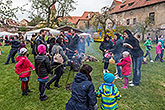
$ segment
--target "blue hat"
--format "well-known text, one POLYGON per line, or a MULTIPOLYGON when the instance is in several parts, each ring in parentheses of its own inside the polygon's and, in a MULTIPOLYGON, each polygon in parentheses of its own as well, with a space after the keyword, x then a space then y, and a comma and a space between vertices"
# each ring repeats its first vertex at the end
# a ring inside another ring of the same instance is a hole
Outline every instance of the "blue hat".
POLYGON ((107 83, 112 83, 114 81, 115 77, 112 73, 104 73, 103 78, 103 80, 107 83))

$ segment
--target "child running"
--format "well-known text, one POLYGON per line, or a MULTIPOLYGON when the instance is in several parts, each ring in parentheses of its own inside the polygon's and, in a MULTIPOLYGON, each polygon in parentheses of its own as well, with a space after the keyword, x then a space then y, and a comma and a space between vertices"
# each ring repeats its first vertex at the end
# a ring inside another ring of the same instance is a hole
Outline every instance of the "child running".
POLYGON ((35 62, 36 74, 38 75, 39 87, 40 96, 40 100, 43 101, 47 100, 48 98, 45 94, 45 85, 48 81, 48 72, 49 74, 51 70, 50 65, 49 58, 45 55, 46 51, 46 46, 42 44, 38 46, 38 48, 39 56, 38 54, 35 58, 35 62))
POLYGON ((117 63, 118 66, 122 66, 122 73, 121 73, 123 77, 124 75, 125 85, 124 83, 122 88, 125 89, 129 88, 128 87, 128 78, 131 74, 131 58, 129 56, 129 52, 128 51, 124 51, 123 54, 123 59, 121 59, 121 62, 117 63))
POLYGON ((22 48, 21 50, 20 48, 20 56, 17 56, 16 61, 18 62, 15 66, 15 71, 19 76, 20 81, 21 79, 21 85, 22 93, 23 97, 24 95, 28 95, 28 92, 33 92, 30 90, 29 89, 28 83, 30 78, 31 72, 30 67, 32 70, 36 70, 35 69, 33 65, 28 59, 26 56, 27 50, 26 48, 22 48))
POLYGON ((102 84, 101 85, 97 93, 96 93, 98 97, 101 97, 101 109, 104 110, 114 110, 118 109, 117 103, 118 99, 119 101, 121 97, 120 93, 114 83, 115 77, 113 74, 109 73, 104 73, 103 78, 103 80, 106 82, 102 84))

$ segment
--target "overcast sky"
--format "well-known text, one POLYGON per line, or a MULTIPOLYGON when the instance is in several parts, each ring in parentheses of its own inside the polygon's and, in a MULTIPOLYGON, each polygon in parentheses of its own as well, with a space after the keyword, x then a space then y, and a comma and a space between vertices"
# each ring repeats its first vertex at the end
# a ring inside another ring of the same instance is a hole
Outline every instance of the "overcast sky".
MULTIPOLYGON (((77 1, 76 10, 70 13, 71 16, 80 16, 82 15, 84 11, 99 11, 100 13, 101 8, 105 6, 110 6, 113 0, 75 0, 77 1)), ((13 2, 13 6, 21 6, 27 3, 29 3, 28 5, 23 8, 25 8, 30 10, 30 6, 31 7, 29 2, 28 1, 30 0, 12 0, 13 2)), ((19 21, 23 19, 23 18, 28 19, 28 13, 23 14, 23 16, 21 13, 17 13, 17 18, 18 16, 19 21)))

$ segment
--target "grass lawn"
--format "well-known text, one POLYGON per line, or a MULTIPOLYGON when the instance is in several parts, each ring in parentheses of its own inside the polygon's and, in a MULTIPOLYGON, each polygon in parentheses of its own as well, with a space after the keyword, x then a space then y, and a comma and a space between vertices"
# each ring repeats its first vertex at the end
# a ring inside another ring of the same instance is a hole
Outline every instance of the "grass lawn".
MULTIPOLYGON (((24 97, 21 95, 20 82, 18 78, 18 75, 14 72, 14 68, 15 64, 3 65, 3 63, 7 60, 8 52, 10 49, 10 47, 0 47, 5 53, 0 56, 0 91, 0 109, 3 110, 65 110, 65 105, 70 97, 71 95, 70 91, 66 91, 65 88, 65 83, 67 78, 68 72, 66 70, 60 81, 60 85, 63 87, 59 89, 52 86, 50 86, 54 89, 50 91, 46 90, 46 96, 47 94, 49 98, 46 102, 41 102, 39 99, 38 83, 37 79, 37 75, 33 71, 32 73, 30 81, 29 86, 33 91, 29 96, 24 96, 24 97)), ((119 105, 119 110, 165 110, 165 62, 162 63, 158 61, 158 62, 153 63, 149 63, 145 65, 142 65, 142 76, 140 86, 134 87, 130 87, 126 90, 121 89, 122 83, 125 81, 121 80, 116 80, 115 83, 120 91, 122 96, 121 100, 119 102, 118 107, 119 105)), ((98 88, 103 81, 102 78, 103 63, 99 62, 90 62, 87 64, 90 64, 94 69, 92 76, 94 85, 95 85, 95 89, 99 89, 98 88)), ((102 59, 102 54, 100 50, 98 49, 99 45, 99 43, 92 43, 91 47, 87 47, 86 52, 87 50, 87 54, 93 55, 101 61, 102 59)), ((111 65, 110 64, 109 69, 111 72, 115 72, 115 65, 111 65)), ((153 60, 155 57, 155 48, 156 46, 154 44, 154 49, 151 51, 153 60)), ((34 64, 34 60, 32 55, 29 56, 30 61, 34 64)), ((69 83, 71 83, 73 79, 73 72, 70 77, 69 83)), ((98 105, 100 105, 100 100, 98 97, 98 105)), ((131 76, 129 79, 132 80, 131 76)), ((144 46, 141 47, 144 49, 144 46)), ((31 51, 30 49, 29 47, 29 51, 31 51)))

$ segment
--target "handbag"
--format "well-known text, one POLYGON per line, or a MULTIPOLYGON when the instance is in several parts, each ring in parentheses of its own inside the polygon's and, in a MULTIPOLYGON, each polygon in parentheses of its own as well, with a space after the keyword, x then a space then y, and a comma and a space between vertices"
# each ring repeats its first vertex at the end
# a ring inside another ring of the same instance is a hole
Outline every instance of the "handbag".
POLYGON ((53 60, 54 62, 62 64, 64 60, 63 59, 63 58, 59 52, 59 46, 57 46, 57 49, 54 56, 53 55, 53 60))

